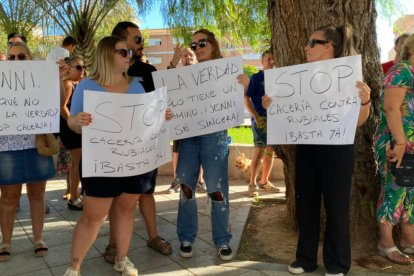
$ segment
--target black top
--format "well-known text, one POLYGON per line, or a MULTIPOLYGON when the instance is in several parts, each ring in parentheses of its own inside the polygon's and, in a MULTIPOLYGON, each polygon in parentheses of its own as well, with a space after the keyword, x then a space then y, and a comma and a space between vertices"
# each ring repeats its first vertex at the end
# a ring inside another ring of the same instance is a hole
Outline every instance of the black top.
POLYGON ((138 77, 145 90, 145 92, 151 92, 155 90, 154 84, 152 76, 152 72, 157 70, 153 65, 139 61, 136 57, 135 59, 135 63, 130 66, 128 71, 128 75, 132 77, 138 77))

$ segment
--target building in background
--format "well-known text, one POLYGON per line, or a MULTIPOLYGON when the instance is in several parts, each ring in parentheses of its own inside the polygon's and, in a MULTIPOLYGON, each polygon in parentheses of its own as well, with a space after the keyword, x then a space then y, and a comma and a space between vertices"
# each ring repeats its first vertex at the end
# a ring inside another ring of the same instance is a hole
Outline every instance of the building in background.
MULTIPOLYGON (((173 56, 174 50, 175 45, 180 42, 173 37, 169 29, 148 29, 143 31, 147 33, 149 37, 147 45, 145 48, 145 55, 148 62, 153 65, 159 70, 165 70, 169 64, 173 56)), ((259 69, 263 68, 260 61, 261 57, 261 54, 256 53, 248 46, 241 49, 239 48, 235 48, 234 45, 229 42, 220 44, 222 53, 225 57, 242 56, 244 64, 252 65, 259 69)), ((181 67, 181 64, 177 65, 181 67)))

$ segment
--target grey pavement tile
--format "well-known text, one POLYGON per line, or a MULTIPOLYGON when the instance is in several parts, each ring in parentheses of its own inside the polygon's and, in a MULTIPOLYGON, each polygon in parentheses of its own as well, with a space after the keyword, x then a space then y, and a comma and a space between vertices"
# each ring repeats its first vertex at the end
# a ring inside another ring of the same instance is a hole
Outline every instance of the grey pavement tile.
MULTIPOLYGON (((82 276, 119 276, 120 274, 113 269, 113 265, 105 263, 103 259, 104 258, 94 258, 86 260, 85 260, 82 265, 80 271, 82 276)), ((53 274, 54 275, 59 276, 63 275, 64 272, 69 265, 69 264, 61 266, 52 268, 51 270, 53 274)))
MULTIPOLYGON (((239 275, 246 276, 259 276, 268 275, 266 274, 265 274, 259 271, 254 270, 250 270, 246 269, 247 272, 241 274, 239 275)), ((279 274, 274 274, 277 272, 273 272, 272 276, 273 275, 277 275, 279 274)))
MULTIPOLYGON (((49 267, 54 267, 64 265, 66 264, 68 267, 71 259, 71 251, 72 245, 70 242, 69 244, 65 244, 49 247, 49 254, 43 258, 49 267)), ((85 258, 85 261, 97 258, 101 256, 101 253, 97 251, 94 247, 91 247, 87 254, 85 258)), ((102 261, 103 263, 103 257, 102 259, 101 257, 102 261)))
POLYGON ((13 259, 13 255, 21 254, 23 253, 24 254, 28 252, 33 252, 33 243, 29 236, 25 234, 17 235, 13 232, 12 244, 11 242, 12 257, 13 259))
POLYGON ((139 275, 147 275, 158 276, 156 275, 163 276, 167 275, 182 276, 193 276, 194 274, 188 271, 183 269, 182 267, 175 263, 173 263, 168 265, 164 266, 151 270, 143 271, 144 272, 139 271, 139 275))
POLYGON ((161 218, 175 225, 177 224, 177 210, 169 210, 171 211, 166 211, 158 213, 159 218, 161 218))
POLYGON ((42 269, 44 270, 33 271, 29 271, 31 272, 19 274, 19 276, 53 276, 53 275, 50 271, 49 269, 42 269))
POLYGON ((164 266, 172 264, 173 260, 169 256, 165 256, 147 247, 144 247, 133 250, 130 250, 128 254, 130 259, 135 265, 139 271, 143 271, 155 269, 164 266))
POLYGON ((43 258, 34 257, 31 249, 30 252, 26 252, 19 254, 12 254, 10 261, 1 263, 0 266, 0 275, 5 276, 11 276, 18 275, 26 273, 30 273, 31 271, 35 271, 44 270, 48 268, 43 258))

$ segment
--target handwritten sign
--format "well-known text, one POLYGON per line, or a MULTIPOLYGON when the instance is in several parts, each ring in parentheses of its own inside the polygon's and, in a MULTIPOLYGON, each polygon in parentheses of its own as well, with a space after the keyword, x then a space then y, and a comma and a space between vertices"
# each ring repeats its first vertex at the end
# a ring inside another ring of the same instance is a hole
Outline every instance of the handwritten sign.
POLYGON ((197 136, 211 133, 227 129, 242 124, 244 119, 243 98, 243 88, 237 81, 236 76, 243 73, 242 61, 241 57, 233 57, 214 60, 171 70, 157 71, 153 73, 154 84, 156 88, 167 86, 168 92, 168 105, 172 110, 174 115, 171 124, 171 135, 173 140, 197 136))
POLYGON ((165 119, 165 111, 167 102, 166 89, 162 88, 151 93, 143 94, 126 94, 85 91, 84 104, 84 110, 92 115, 92 124, 82 129, 82 169, 84 177, 104 176, 109 177, 118 177, 139 175, 150 171, 171 160, 171 152, 169 142, 169 128, 165 119))
POLYGON ((59 76, 58 65, 53 61, 1 61, 0 72, 0 135, 34 134, 59 132, 60 97, 59 76))
POLYGON ((272 103, 267 112, 268 119, 267 124, 267 138, 269 144, 353 144, 360 105, 358 90, 355 86, 357 80, 362 80, 361 55, 341 58, 280 68, 265 70, 265 88, 266 94, 272 97, 272 103))

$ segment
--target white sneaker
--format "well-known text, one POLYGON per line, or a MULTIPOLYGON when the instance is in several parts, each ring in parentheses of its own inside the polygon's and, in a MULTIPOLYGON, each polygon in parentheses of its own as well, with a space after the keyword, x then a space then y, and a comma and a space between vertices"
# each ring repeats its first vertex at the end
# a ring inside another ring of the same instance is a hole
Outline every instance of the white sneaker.
POLYGON ((258 191, 257 193, 258 188, 256 184, 249 184, 248 187, 248 193, 250 197, 255 197, 253 196, 258 195, 258 191))
POLYGON ((117 272, 122 272, 122 276, 138 276, 138 271, 135 267, 133 263, 131 262, 127 256, 125 256, 120 260, 122 261, 115 261, 114 270, 119 271, 117 272))
POLYGON ((344 274, 342 273, 330 273, 326 272, 325 275, 326 276, 344 276, 344 274))
POLYGON ((275 186, 269 181, 267 183, 263 184, 259 183, 258 186, 258 187, 260 190, 264 190, 278 193, 280 192, 280 189, 275 186))
POLYGON ((67 268, 63 276, 81 276, 80 271, 81 270, 75 270, 71 267, 67 268))

